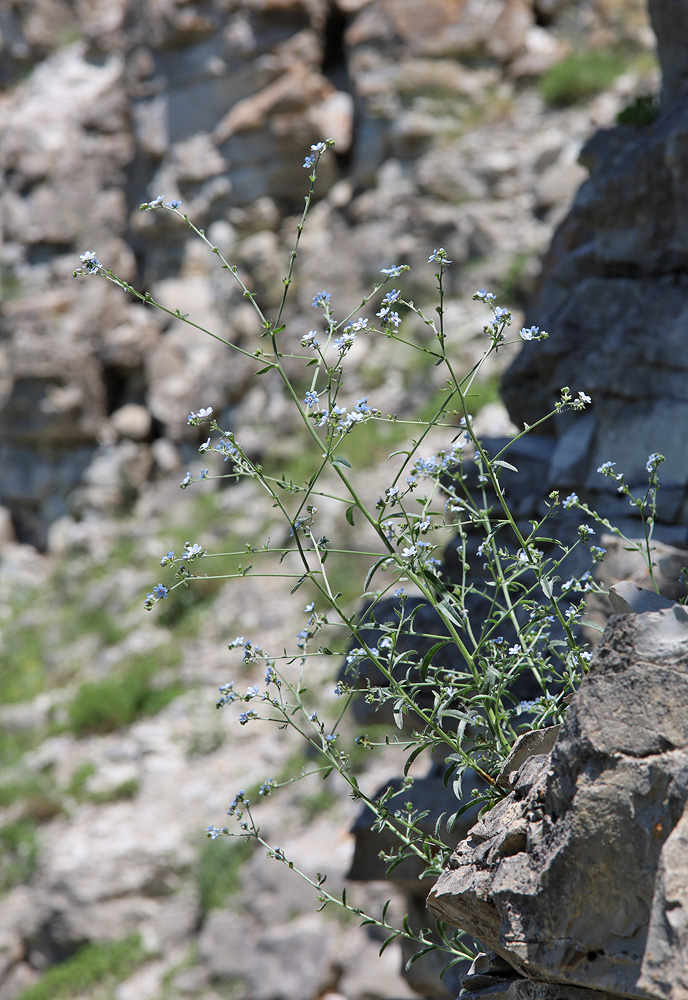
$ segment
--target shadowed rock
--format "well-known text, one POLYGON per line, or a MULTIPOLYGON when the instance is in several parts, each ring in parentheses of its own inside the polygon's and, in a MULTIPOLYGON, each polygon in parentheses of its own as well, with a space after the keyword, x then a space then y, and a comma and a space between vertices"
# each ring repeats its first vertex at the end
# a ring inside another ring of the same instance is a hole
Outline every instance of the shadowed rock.
POLYGON ((688 611, 679 606, 659 611, 612 618, 551 752, 529 757, 520 769, 512 792, 478 823, 458 847, 427 901, 434 914, 469 931, 525 976, 543 981, 608 991, 611 995, 679 997, 686 964, 677 941, 686 942, 686 925, 680 885, 682 816, 688 790, 688 611))

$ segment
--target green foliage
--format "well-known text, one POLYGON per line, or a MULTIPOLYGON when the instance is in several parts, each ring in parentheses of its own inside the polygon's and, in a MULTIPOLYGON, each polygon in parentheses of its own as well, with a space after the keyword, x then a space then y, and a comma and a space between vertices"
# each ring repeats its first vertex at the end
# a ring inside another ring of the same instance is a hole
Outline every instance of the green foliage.
POLYGON ((62 812, 62 804, 53 779, 48 772, 26 772, 22 770, 18 774, 0 784, 0 808, 4 808, 17 803, 22 803, 22 816, 31 817, 39 821, 45 821, 62 812))
POLYGON ((167 666, 179 656, 178 652, 162 646, 158 651, 131 656, 124 667, 116 675, 83 684, 68 707, 68 727, 77 737, 92 733, 107 733, 132 723, 139 717, 156 714, 185 690, 179 680, 162 685, 156 684, 156 675, 162 667, 167 666))
POLYGON ((524 250, 515 254, 506 270, 500 279, 495 290, 499 301, 503 301, 509 306, 515 306, 524 307, 529 293, 529 267, 534 258, 534 253, 524 250))
POLYGON ((138 793, 140 785, 139 781, 134 778, 125 781, 111 789, 101 792, 88 791, 88 782, 97 770, 93 762, 86 762, 77 768, 72 777, 67 788, 68 794, 79 802, 89 802, 100 804, 134 798, 138 793))
MULTIPOLYGON (((314 330, 301 334, 300 347, 289 354, 283 311, 315 182, 317 164, 332 141, 313 145, 305 161, 310 183, 275 318, 269 320, 233 266, 175 204, 156 198, 141 209, 170 211, 182 219, 234 277, 257 314, 263 333, 258 346, 227 344, 228 349, 255 359, 293 402, 304 437, 297 458, 283 470, 260 465, 206 405, 188 417, 189 425, 204 429, 203 462, 218 464, 225 479, 249 480, 255 495, 265 496, 282 525, 278 540, 248 547, 247 566, 237 569, 238 552, 210 553, 206 524, 202 542, 186 542, 160 559, 167 583, 154 584, 143 605, 150 611, 157 605, 170 624, 183 614, 187 590, 216 580, 281 577, 285 590, 307 605, 297 636, 263 650, 260 635, 239 635, 229 643, 254 681, 242 692, 232 681, 221 686, 218 708, 238 704, 240 727, 262 719, 293 730, 307 749, 276 777, 267 778, 255 792, 238 791, 228 810, 232 829, 212 827, 199 860, 199 894, 204 911, 223 904, 239 887, 239 872, 255 844, 314 886, 320 902, 349 909, 385 935, 385 944, 398 937, 414 942, 422 952, 441 949, 455 962, 473 950, 439 921, 433 931, 413 931, 407 917, 395 928, 382 916, 368 916, 325 886, 326 874, 303 872, 260 831, 254 804, 283 786, 313 776, 339 778, 350 797, 373 811, 374 830, 398 846, 384 849, 389 869, 411 859, 428 879, 438 876, 451 850, 446 831, 466 806, 492 807, 509 792, 499 783, 502 766, 520 732, 561 722, 592 656, 580 631, 587 594, 600 590, 591 573, 605 551, 595 544, 597 528, 621 534, 574 494, 550 493, 533 521, 511 510, 509 474, 518 474, 514 447, 531 428, 513 434, 495 455, 478 437, 472 415, 498 395, 492 357, 504 346, 541 341, 549 335, 535 326, 510 335, 513 314, 483 288, 472 295, 485 306, 483 353, 466 373, 459 370, 446 309, 448 254, 442 247, 431 254, 439 304, 428 314, 402 291, 407 264, 388 266, 368 296, 347 315, 338 319, 327 290, 313 296, 314 330), (418 420, 381 412, 367 395, 357 401, 347 382, 359 334, 377 339, 384 357, 387 343, 411 353, 405 372, 415 387, 434 387, 418 420), (375 745, 404 755, 404 779, 371 798, 355 770, 373 746, 372 728, 353 740, 343 719, 355 698, 363 699, 366 717, 386 722, 387 733, 375 745), (456 813, 429 829, 412 796, 414 770, 431 762, 444 767, 444 780, 456 796, 456 813), (312 657, 347 664, 329 700, 311 682, 312 657), (581 519, 571 537, 556 541, 558 517, 581 519), (463 777, 470 773, 475 793, 465 802, 463 777), (370 484, 371 461, 386 485, 370 484), (411 335, 401 326, 411 316, 411 335)), ((621 55, 600 51, 567 60, 542 83, 550 101, 568 104, 604 86, 622 67, 621 55)), ((647 458, 648 486, 643 497, 634 497, 611 461, 599 469, 636 508, 644 538, 627 546, 641 553, 653 582, 652 539, 662 454, 647 458)), ((98 709, 111 729, 115 692, 91 685, 79 708, 80 724, 92 727, 98 709)), ((582 411, 593 402, 584 390, 563 386, 550 414, 537 422, 582 411)), ((77 274, 100 274, 146 304, 158 303, 120 279, 88 251, 77 274)), ((300 798, 309 819, 332 807, 330 785, 300 798)), ((149 690, 144 683, 141 696, 115 719, 144 710, 149 690)), ((509 279, 515 288, 522 262, 515 262, 509 279)), ((196 483, 190 471, 181 485, 196 483)))
POLYGON ((657 96, 652 94, 644 94, 636 97, 633 102, 619 112, 616 117, 616 124, 624 126, 630 126, 636 128, 644 128, 650 126, 656 119, 659 113, 659 100, 657 96))
POLYGON ((255 849, 255 843, 245 839, 233 839, 217 841, 205 840, 199 852, 197 875, 199 897, 201 909, 204 914, 210 910, 223 908, 229 899, 241 890, 240 874, 243 867, 253 854, 255 849))
POLYGON ((337 797, 330 788, 324 786, 310 794, 303 796, 299 801, 299 807, 306 823, 311 823, 318 817, 331 811, 337 801, 337 797))
POLYGON ((31 699, 42 690, 45 682, 46 645, 43 631, 24 606, 19 605, 10 621, 3 626, 3 641, 0 650, 0 704, 14 703, 31 699))
POLYGON ((169 629, 176 636, 194 634, 198 621, 199 614, 208 607, 219 591, 223 582, 219 580, 196 580, 193 586, 182 586, 172 591, 168 601, 161 613, 159 620, 161 625, 169 629))
POLYGON ((25 818, 0 828, 0 893, 4 893, 16 886, 28 882, 36 869, 38 858, 38 843, 36 833, 36 820, 29 818, 25 818))
POLYGON ((108 989, 130 976, 148 958, 139 934, 133 934, 122 940, 100 944, 88 944, 71 957, 49 968, 39 981, 20 994, 18 1000, 64 1000, 79 996, 99 985, 108 989))
POLYGON ((614 79, 625 71, 629 64, 629 57, 614 48, 598 48, 585 51, 573 52, 545 72, 539 82, 540 93, 548 105, 562 107, 573 105, 584 101, 603 91, 613 83, 614 79))

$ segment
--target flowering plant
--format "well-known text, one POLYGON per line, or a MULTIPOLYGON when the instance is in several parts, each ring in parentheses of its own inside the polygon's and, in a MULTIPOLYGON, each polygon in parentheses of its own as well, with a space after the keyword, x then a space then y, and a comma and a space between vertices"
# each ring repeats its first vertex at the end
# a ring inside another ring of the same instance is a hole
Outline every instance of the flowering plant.
MULTIPOLYGON (((407 264, 390 265, 357 309, 338 319, 327 290, 312 297, 318 320, 299 339, 300 352, 285 349, 284 313, 301 237, 312 201, 318 165, 333 141, 314 143, 303 165, 309 172, 309 186, 275 317, 270 320, 234 266, 183 212, 179 203, 157 198, 140 208, 169 212, 185 223, 237 282, 259 318, 262 338, 252 350, 224 341, 228 348, 260 362, 256 376, 277 376, 299 417, 310 465, 306 475, 278 478, 265 470, 230 429, 223 428, 210 404, 188 414, 187 423, 208 433, 199 450, 207 466, 182 478, 182 489, 203 480, 254 480, 289 528, 288 541, 245 548, 260 565, 240 567, 226 577, 281 573, 291 593, 308 591, 305 624, 282 654, 260 646, 260 637, 237 636, 228 645, 263 672, 263 681, 240 692, 232 679, 219 688, 218 709, 238 703, 241 727, 264 719, 294 728, 321 762, 311 773, 338 773, 353 798, 372 809, 378 831, 393 834, 397 847, 384 855, 391 869, 413 857, 428 880, 438 876, 451 850, 451 825, 473 804, 488 808, 507 793, 498 780, 501 767, 520 732, 559 723, 592 655, 581 631, 586 594, 596 589, 591 570, 604 556, 590 521, 612 527, 573 494, 550 493, 544 515, 524 526, 512 512, 503 480, 505 471, 518 472, 508 453, 523 436, 557 413, 581 411, 593 402, 585 392, 564 387, 551 413, 512 437, 502 449, 492 454, 476 434, 468 406, 471 390, 489 358, 508 342, 513 315, 483 288, 472 297, 487 309, 484 353, 466 374, 457 372, 446 342, 445 275, 452 262, 443 247, 430 253, 437 286, 437 320, 428 316, 402 290, 407 264), (444 368, 447 390, 426 423, 410 422, 414 436, 388 457, 389 482, 372 505, 365 500, 349 444, 367 423, 400 423, 364 396, 351 400, 345 391, 354 344, 365 335, 386 338, 444 368), (412 802, 413 764, 423 757, 443 760, 445 782, 455 792, 455 810, 429 834, 412 802), (365 607, 352 609, 343 598, 335 564, 327 559, 337 548, 319 527, 322 499, 337 506, 342 524, 365 526, 371 545, 343 551, 365 607), (406 754, 405 780, 372 796, 361 786, 353 750, 402 744, 406 754), (336 707, 312 705, 307 679, 310 659, 339 653, 344 665, 334 689, 336 707), (393 728, 380 740, 360 732, 350 744, 344 723, 349 706, 361 697, 393 728), (579 509, 586 519, 568 543, 556 541, 556 517, 579 509), (417 343, 403 336, 403 318, 414 314, 432 334, 428 343, 417 343), (450 444, 429 454, 425 451, 431 430, 444 432, 450 444), (463 781, 467 771, 478 777, 468 798, 463 781), (566 580, 569 565, 587 566, 566 580)), ((446 950, 450 964, 472 954, 470 944, 438 922, 434 929, 412 930, 407 920, 394 928, 383 914, 371 916, 325 888, 325 873, 298 872, 316 888, 321 904, 340 904, 382 928, 391 940, 399 935, 417 943, 419 956, 432 949, 446 950)), ((179 555, 170 549, 160 561, 170 577, 152 587, 144 603, 149 611, 178 589, 210 576, 203 569, 215 556, 198 543, 187 542, 179 555)), ((229 825, 208 827, 208 836, 244 836, 262 843, 271 856, 294 868, 282 850, 264 839, 251 799, 242 789, 228 808, 229 825)), ((135 297, 201 330, 193 321, 121 279, 88 250, 77 273, 104 277, 135 297)), ((649 458, 650 489, 636 504, 645 517, 643 547, 652 571, 651 541, 660 454, 649 458)), ((548 336, 535 326, 521 329, 514 341, 527 345, 548 336)), ((257 795, 263 799, 296 778, 263 780, 257 795)), ((609 463, 599 471, 627 487, 609 463)))

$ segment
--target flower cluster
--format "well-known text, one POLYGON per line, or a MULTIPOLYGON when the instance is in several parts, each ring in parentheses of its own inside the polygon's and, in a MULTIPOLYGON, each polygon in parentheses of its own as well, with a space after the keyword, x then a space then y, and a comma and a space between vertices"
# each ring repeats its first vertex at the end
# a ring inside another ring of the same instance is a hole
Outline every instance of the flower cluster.
POLYGON ((147 610, 151 610, 154 605, 160 600, 167 598, 169 594, 169 591, 167 587, 161 583, 157 583, 153 588, 151 592, 147 593, 144 608, 147 610))
POLYGON ((82 267, 77 269, 73 272, 75 276, 78 274, 98 274, 102 269, 102 265, 95 252, 96 251, 87 251, 80 255, 80 259, 82 263, 82 267))
POLYGON ((235 701, 241 699, 241 696, 233 690, 233 680, 220 686, 219 691, 220 696, 216 703, 216 707, 219 709, 226 705, 231 704, 235 701))
POLYGON ((399 300, 401 293, 399 289, 394 289, 386 294, 382 301, 381 308, 376 314, 383 328, 398 328, 401 321, 398 313, 391 307, 399 300))
POLYGON ((324 141, 320 141, 312 145, 311 146, 311 154, 306 157, 302 166, 306 169, 310 169, 316 165, 321 155, 325 152, 329 145, 333 144, 332 140, 328 140, 324 141))
POLYGON ((202 408, 197 412, 191 411, 187 417, 187 425, 195 426, 201 423, 209 421, 213 413, 213 406, 207 406, 209 407, 202 408))
POLYGON ((530 328, 521 328, 519 335, 522 341, 542 340, 547 339, 549 335, 546 331, 542 330, 537 326, 531 326, 530 328))
POLYGON ((154 199, 148 202, 141 203, 139 207, 141 211, 151 211, 163 207, 174 211, 180 207, 182 201, 176 200, 165 202, 163 195, 159 195, 154 199))
POLYGON ((434 249, 428 259, 428 263, 434 262, 438 262, 441 268, 452 263, 452 261, 448 258, 448 254, 444 248, 434 249))
POLYGON ((317 339, 317 332, 312 330, 311 330, 301 338, 300 344, 304 347, 308 347, 317 350, 320 345, 317 339))
POLYGON ((579 411, 584 410, 586 406, 592 403, 591 397, 582 391, 578 391, 577 396, 574 398, 569 387, 564 385, 561 390, 560 400, 555 405, 556 412, 562 412, 568 409, 579 411))
POLYGON ((449 454, 442 448, 435 455, 425 459, 421 458, 416 461, 412 469, 412 475, 406 478, 410 485, 415 485, 416 478, 434 478, 456 466, 462 459, 461 451, 467 442, 462 436, 455 441, 449 454))

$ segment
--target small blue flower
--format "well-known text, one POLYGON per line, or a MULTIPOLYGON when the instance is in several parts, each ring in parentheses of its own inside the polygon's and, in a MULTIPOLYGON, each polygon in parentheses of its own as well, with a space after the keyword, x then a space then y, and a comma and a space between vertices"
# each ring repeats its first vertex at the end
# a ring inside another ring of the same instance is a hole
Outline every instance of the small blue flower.
POLYGON ((356 336, 355 331, 347 329, 343 333, 342 337, 335 340, 334 345, 341 355, 347 352, 353 344, 356 336))
POLYGON ((567 509, 574 507, 579 501, 578 495, 574 492, 567 496, 563 502, 563 507, 567 509))
POLYGON ((206 828, 206 833, 209 838, 214 840, 219 836, 221 831, 216 827, 211 825, 206 828))
POLYGON ((240 714, 238 720, 241 725, 245 725, 248 721, 259 718, 257 714, 253 709, 248 712, 244 712, 240 714))
POLYGON ((649 473, 653 473, 661 463, 665 461, 665 456, 660 453, 651 453, 648 457, 646 465, 646 471, 649 473))
POLYGON ((237 636, 228 644, 228 648, 231 649, 236 648, 240 646, 244 647, 247 641, 244 636, 237 636))
POLYGON ((389 268, 385 268, 381 269, 381 273, 382 273, 389 277, 396 278, 400 276, 403 272, 409 269, 407 265, 395 265, 389 268))
POLYGON ((248 805, 248 800, 245 799, 245 794, 244 790, 240 790, 228 807, 227 816, 232 816, 239 811, 241 804, 248 805))
POLYGON ((168 588, 160 583, 153 588, 153 592, 154 596, 158 599, 162 599, 167 598, 168 594, 168 588))
POLYGON ((140 205, 140 211, 149 211, 157 208, 162 206, 164 202, 164 197, 162 194, 153 200, 149 202, 145 202, 140 205))
POLYGON ((443 248, 439 248, 434 250, 428 259, 428 263, 435 261, 439 261, 441 265, 453 263, 448 258, 446 252, 443 248))
POLYGON ((319 343, 316 338, 316 331, 311 330, 306 334, 302 337, 300 342, 302 346, 309 347, 313 349, 317 349, 319 347, 319 343))
POLYGON ((318 143, 311 145, 311 154, 307 156, 304 162, 303 167, 307 169, 315 165, 319 156, 323 154, 327 148, 327 144, 323 141, 318 142, 318 143))
POLYGON ((274 683, 278 687, 280 687, 282 683, 272 666, 268 666, 265 676, 265 684, 268 685, 274 683))
POLYGON ((304 404, 310 409, 312 409, 318 405, 318 393, 312 390, 306 392, 304 399, 304 404))
POLYGON ((166 555, 162 557, 160 562, 161 566, 165 566, 169 563, 174 561, 175 557, 175 553, 174 550, 169 550, 166 555))
POLYGON ((213 406, 208 406, 210 407, 202 408, 197 412, 191 411, 187 417, 187 425, 189 425, 209 419, 213 412, 213 406))
POLYGON ((473 300, 478 300, 488 302, 493 302, 496 300, 496 296, 494 293, 488 292, 484 289, 480 289, 473 294, 473 300))
POLYGON ((184 490, 189 484, 193 483, 193 478, 190 472, 187 472, 183 480, 181 481, 180 486, 184 490))
POLYGON ((101 263, 96 255, 95 251, 87 251, 79 256, 84 268, 78 269, 78 273, 92 274, 97 273, 98 269, 102 267, 101 263))
POLYGON ((331 299, 331 294, 328 292, 323 290, 314 296, 312 301, 312 305, 315 309, 320 306, 325 306, 329 304, 331 299))
POLYGON ((257 697, 259 693, 259 689, 258 686, 252 686, 247 689, 245 697, 246 700, 249 700, 254 697, 257 697))
POLYGON ((179 200, 174 200, 166 203, 166 207, 170 209, 175 210, 181 206, 182 202, 179 200))
POLYGON ((217 709, 221 708, 225 705, 230 704, 239 699, 239 695, 233 690, 233 681, 228 682, 228 683, 221 685, 218 689, 220 697, 216 704, 217 709))

